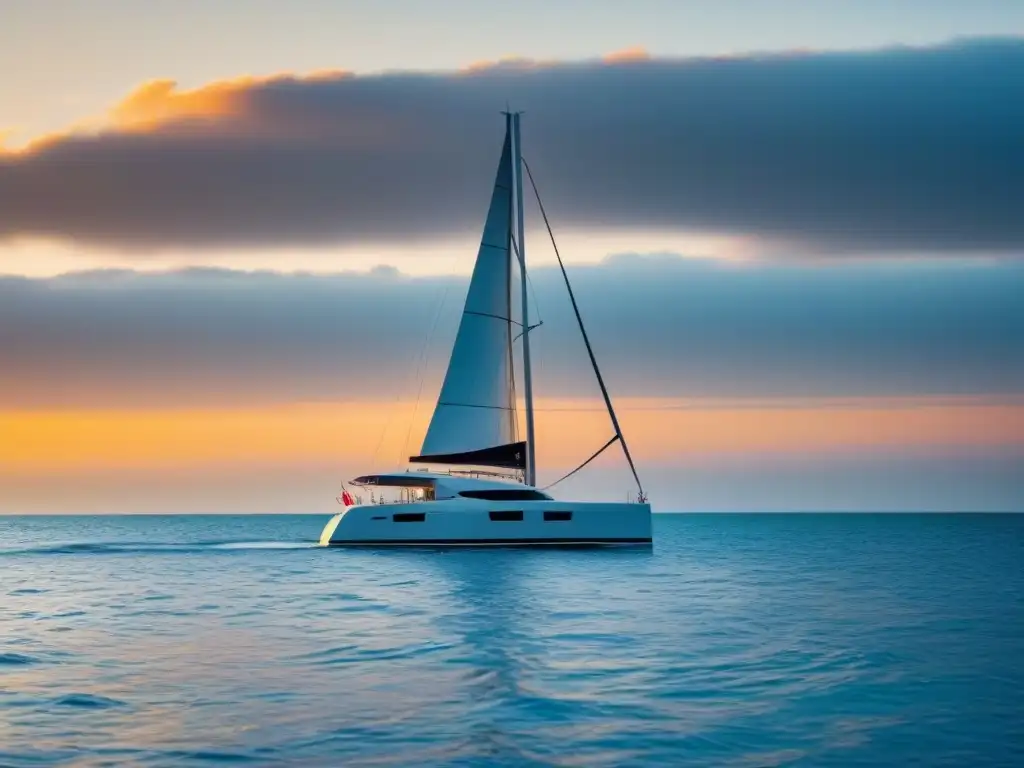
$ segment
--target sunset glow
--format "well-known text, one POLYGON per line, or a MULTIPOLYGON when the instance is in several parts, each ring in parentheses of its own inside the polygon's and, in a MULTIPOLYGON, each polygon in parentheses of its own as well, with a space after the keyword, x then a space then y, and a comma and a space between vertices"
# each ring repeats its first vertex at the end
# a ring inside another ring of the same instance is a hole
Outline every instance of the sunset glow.
MULTIPOLYGON (((0 412, 0 429, 6 438, 0 446, 0 466, 16 472, 89 471, 148 468, 208 468, 220 464, 236 467, 310 463, 352 466, 376 453, 380 468, 393 469, 403 465, 405 456, 417 450, 430 414, 424 406, 415 412, 412 403, 367 402, 299 404, 271 408, 216 410, 0 412)), ((667 457, 774 452, 868 451, 876 448, 1014 446, 1024 449, 1024 405, 951 404, 939 401, 835 403, 776 405, 624 398, 619 409, 638 458, 655 463, 667 457)), ((538 439, 543 459, 553 468, 568 468, 612 434, 600 401, 539 400, 538 439)))
MULTIPOLYGON (((440 388, 476 254, 503 129, 502 109, 524 111, 524 150, 634 456, 655 475, 652 497, 702 508, 737 507, 734 486, 756 507, 806 503, 807 477, 824 478, 815 500, 830 502, 828 482, 858 502, 888 508, 892 478, 939 505, 949 497, 926 479, 975 473, 961 484, 969 506, 1000 510, 1024 504, 1024 321, 1021 217, 1010 201, 1024 196, 1012 137, 1021 134, 1022 15, 1003 9, 998 26, 952 6, 860 26, 865 10, 843 11, 844 23, 805 29, 767 20, 738 30, 733 14, 707 10, 696 27, 681 3, 620 27, 597 12, 583 33, 576 13, 535 3, 532 14, 493 9, 473 21, 474 35, 459 34, 409 6, 406 38, 380 9, 317 8, 317 30, 261 8, 241 35, 232 13, 211 6, 184 39, 178 16, 160 8, 120 10, 115 34, 91 6, 68 8, 60 26, 26 6, 8 15, 21 40, 57 35, 49 46, 0 45, 0 70, 18 74, 0 83, 0 511, 75 511, 61 481, 71 477, 91 504, 140 509, 134 486, 174 477, 165 499, 230 499, 234 483, 270 483, 260 498, 294 509, 332 497, 321 487, 332 475, 398 468, 418 450, 440 388), (683 465, 693 470, 687 485, 712 490, 688 497, 671 482, 683 465), (790 460, 807 466, 782 480, 761 467, 790 460), (141 46, 158 28, 162 43, 141 46)), ((525 215, 534 367, 538 398, 537 452, 547 477, 569 470, 612 436, 543 220, 528 194, 525 215)), ((581 476, 596 487, 624 466, 613 450, 581 476)))

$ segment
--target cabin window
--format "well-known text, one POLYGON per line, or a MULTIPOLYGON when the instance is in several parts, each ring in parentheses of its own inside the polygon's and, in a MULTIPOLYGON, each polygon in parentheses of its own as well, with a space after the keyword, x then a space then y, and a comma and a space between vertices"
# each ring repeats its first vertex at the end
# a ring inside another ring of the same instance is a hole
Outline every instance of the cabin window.
POLYGON ((543 500, 550 500, 549 496, 539 491, 526 489, 489 489, 487 490, 473 490, 460 492, 459 496, 469 498, 487 500, 513 501, 518 500, 528 500, 532 501, 543 500))
POLYGON ((394 513, 392 517, 393 522, 399 523, 414 522, 425 522, 425 513, 394 513))
POLYGON ((572 521, 572 511, 544 511, 544 521, 572 521))
POLYGON ((519 521, 523 520, 523 511, 489 511, 490 521, 499 521, 504 522, 519 521))

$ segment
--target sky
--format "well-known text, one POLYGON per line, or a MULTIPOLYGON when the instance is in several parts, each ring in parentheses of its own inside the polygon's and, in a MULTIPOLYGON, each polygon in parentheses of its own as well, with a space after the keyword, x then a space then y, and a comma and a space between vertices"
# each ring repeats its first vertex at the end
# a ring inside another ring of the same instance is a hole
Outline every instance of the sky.
MULTIPOLYGON (((400 467, 419 447, 444 372, 486 211, 508 105, 523 110, 524 152, 537 179, 623 426, 656 511, 1024 510, 1024 104, 1024 5, 1006 2, 518 2, 161 2, 8 0, 0 33, 0 513, 137 512, 331 512, 340 478, 400 467)), ((539 480, 550 482, 592 453, 611 434, 537 209, 527 207, 532 302, 544 323, 535 333, 539 480)), ((622 456, 611 453, 557 490, 568 497, 623 498, 633 489, 622 456)))

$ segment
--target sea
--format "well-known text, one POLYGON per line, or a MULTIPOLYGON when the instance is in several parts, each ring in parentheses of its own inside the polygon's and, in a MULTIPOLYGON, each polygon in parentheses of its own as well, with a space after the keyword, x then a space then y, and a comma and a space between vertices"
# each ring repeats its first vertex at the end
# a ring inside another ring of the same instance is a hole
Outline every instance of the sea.
POLYGON ((179 766, 220 764, 330 766, 1024 766, 1024 515, 948 514, 656 514, 653 548, 634 550, 352 550, 314 546, 327 516, 17 516, 0 518, 0 766, 179 766))

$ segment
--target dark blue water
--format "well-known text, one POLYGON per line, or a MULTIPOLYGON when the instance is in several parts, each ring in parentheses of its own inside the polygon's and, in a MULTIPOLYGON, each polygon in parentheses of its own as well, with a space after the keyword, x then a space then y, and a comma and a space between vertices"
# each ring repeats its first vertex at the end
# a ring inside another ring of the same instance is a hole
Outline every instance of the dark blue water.
POLYGON ((327 517, 146 517, 0 518, 0 765, 175 765, 227 761, 271 765, 833 765, 1024 766, 1024 516, 659 515, 651 551, 354 551, 311 547, 327 517))

